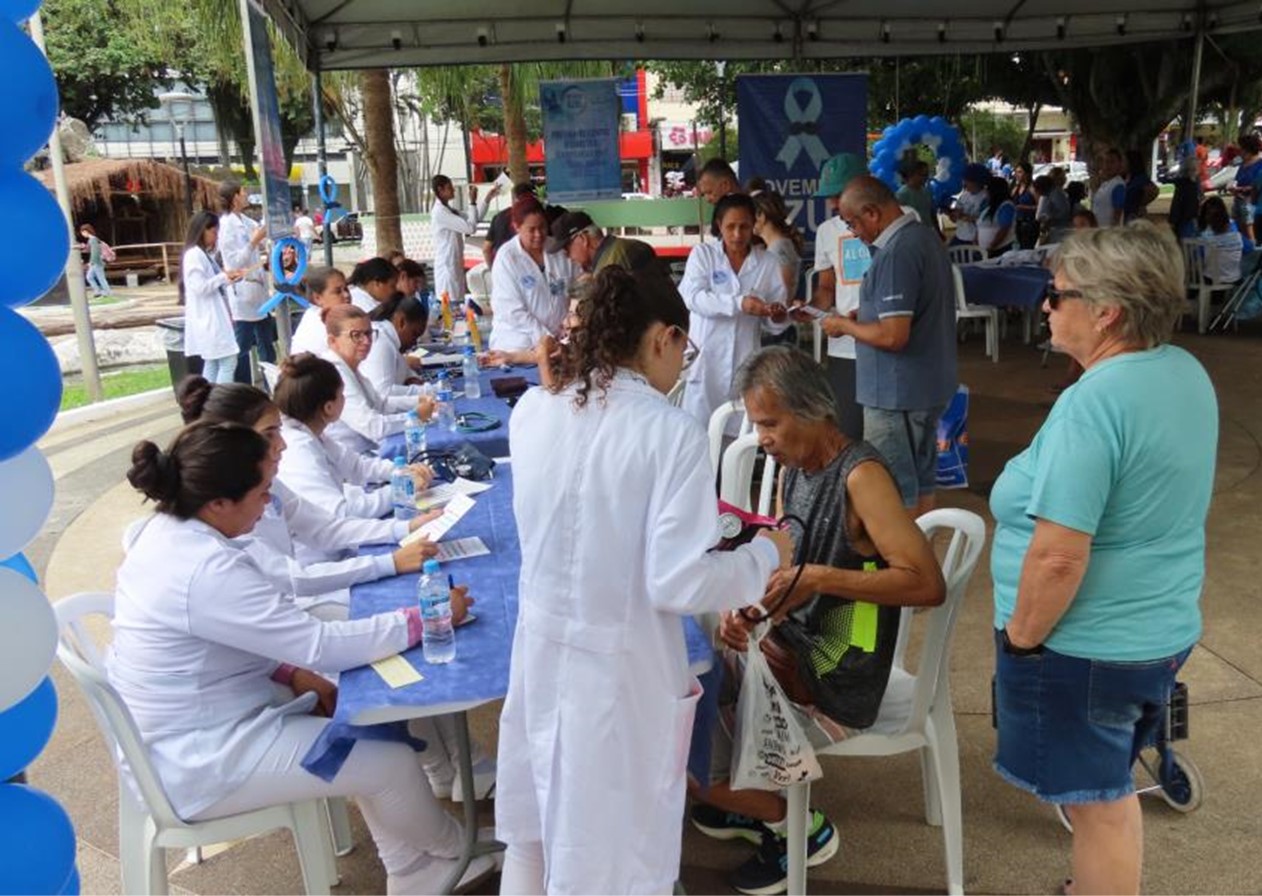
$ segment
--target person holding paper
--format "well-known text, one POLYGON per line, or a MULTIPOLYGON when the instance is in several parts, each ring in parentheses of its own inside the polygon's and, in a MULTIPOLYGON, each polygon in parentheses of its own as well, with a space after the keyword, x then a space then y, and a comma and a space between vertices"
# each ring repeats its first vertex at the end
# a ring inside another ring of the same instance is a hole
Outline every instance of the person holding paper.
POLYGON ((450 206, 455 196, 455 186, 447 175, 437 175, 431 180, 435 199, 430 213, 434 247, 434 287, 436 299, 446 295, 453 301, 462 301, 466 293, 464 258, 464 237, 474 233, 478 224, 484 216, 489 202, 500 190, 499 183, 495 184, 480 202, 476 186, 469 184, 470 207, 466 216, 462 215, 450 206))
POLYGON ((434 409, 434 401, 426 396, 379 394, 367 377, 359 372, 360 366, 369 355, 376 332, 368 315, 352 304, 329 309, 325 316, 328 347, 323 356, 337 368, 343 380, 345 404, 340 418, 329 427, 327 435, 357 453, 375 450, 378 442, 387 436, 404 431, 408 411, 415 409, 423 420, 428 420, 434 409))
POLYGON ((508 844, 500 893, 669 893, 678 875, 685 790, 685 760, 700 686, 689 670, 681 615, 727 610, 758 603, 773 572, 789 563, 791 544, 785 532, 768 530, 731 553, 712 552, 720 535, 707 437, 695 420, 665 399, 695 351, 688 334, 689 311, 670 282, 611 267, 598 273, 578 306, 579 326, 563 349, 557 384, 525 393, 510 421, 515 513, 521 546, 519 609, 500 733, 497 837, 508 844))
POLYGON ((721 242, 705 242, 692 248, 679 289, 693 318, 693 338, 702 350, 697 362, 686 372, 682 407, 706 427, 715 408, 730 399, 733 377, 743 361, 760 347, 761 332, 782 333, 789 325, 786 304, 788 296, 778 261, 761 246, 752 245, 756 211, 753 199, 735 192, 717 200, 713 220, 721 235, 721 242))
MULTIPOLYGON (((128 530, 125 558, 118 571, 108 678, 129 710, 175 813, 189 821, 207 820, 293 801, 350 796, 357 800, 386 870, 387 894, 433 894, 456 865, 465 838, 461 825, 441 809, 426 785, 411 745, 381 740, 359 740, 330 782, 308 771, 300 762, 324 732, 337 701, 337 687, 324 676, 389 657, 420 642, 423 629, 417 607, 351 621, 322 621, 296 607, 273 584, 243 545, 270 504, 275 464, 269 440, 248 426, 205 422, 186 427, 165 452, 149 440, 136 444, 127 478, 157 509, 128 530)), ((470 883, 495 869, 494 857, 476 857, 461 883, 470 883)), ((463 604, 452 603, 454 614, 464 613, 463 604)))

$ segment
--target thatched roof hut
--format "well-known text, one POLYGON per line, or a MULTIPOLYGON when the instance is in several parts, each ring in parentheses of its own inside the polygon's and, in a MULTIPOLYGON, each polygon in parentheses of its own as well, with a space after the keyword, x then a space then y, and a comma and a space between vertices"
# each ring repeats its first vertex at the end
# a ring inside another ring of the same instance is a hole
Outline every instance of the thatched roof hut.
MULTIPOLYGON (((116 244, 182 241, 187 223, 184 200, 185 180, 181 168, 148 159, 107 159, 93 158, 65 165, 66 178, 76 224, 91 223, 107 241, 116 244)), ((217 209, 217 182, 193 175, 193 209, 217 209)), ((48 169, 35 173, 50 191, 54 190, 52 170, 48 169)))

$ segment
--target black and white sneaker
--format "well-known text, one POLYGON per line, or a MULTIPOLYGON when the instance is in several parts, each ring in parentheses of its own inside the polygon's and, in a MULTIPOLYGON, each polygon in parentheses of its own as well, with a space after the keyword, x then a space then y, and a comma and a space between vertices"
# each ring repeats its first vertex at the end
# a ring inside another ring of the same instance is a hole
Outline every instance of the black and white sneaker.
MULTIPOLYGON (((732 887, 749 896, 773 896, 787 891, 787 840, 767 830, 757 852, 734 872, 731 879, 732 887)), ((839 839, 835 827, 822 813, 813 810, 811 824, 807 838, 807 867, 815 867, 831 859, 839 849, 839 839)))
POLYGON ((690 814, 691 823, 700 831, 710 837, 720 840, 730 840, 743 839, 756 845, 762 842, 764 833, 768 831, 763 823, 750 817, 736 813, 728 812, 703 803, 695 803, 690 814))

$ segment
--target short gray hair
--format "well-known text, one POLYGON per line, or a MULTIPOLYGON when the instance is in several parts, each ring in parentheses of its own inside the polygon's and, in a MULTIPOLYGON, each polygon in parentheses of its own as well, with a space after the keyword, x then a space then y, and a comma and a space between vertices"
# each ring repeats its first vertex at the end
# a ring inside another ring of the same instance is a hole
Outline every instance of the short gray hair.
POLYGON ((1087 304, 1119 307, 1123 313, 1116 335, 1128 342, 1152 348, 1169 342, 1185 305, 1185 271, 1181 249, 1168 228, 1159 228, 1145 221, 1138 221, 1127 226, 1077 230, 1061 242, 1055 256, 1054 270, 1083 293, 1087 304))
POLYGON ((839 423, 833 391, 821 366, 803 352, 784 346, 773 346, 761 350, 748 358, 738 371, 735 380, 735 389, 740 396, 760 386, 776 395, 785 408, 796 417, 805 421, 839 423))

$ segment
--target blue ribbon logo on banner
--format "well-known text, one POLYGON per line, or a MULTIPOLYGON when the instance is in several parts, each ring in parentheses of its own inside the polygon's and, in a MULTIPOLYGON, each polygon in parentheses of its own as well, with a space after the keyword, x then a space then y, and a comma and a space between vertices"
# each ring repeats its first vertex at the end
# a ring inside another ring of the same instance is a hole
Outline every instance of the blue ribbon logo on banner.
POLYGON ((792 167, 803 149, 807 152, 817 169, 829 158, 830 153, 818 136, 818 122, 823 109, 823 102, 819 89, 813 79, 799 78, 791 82, 784 95, 784 112, 789 124, 786 140, 776 158, 787 167, 792 167), (804 108, 799 101, 799 93, 810 94, 804 108))

